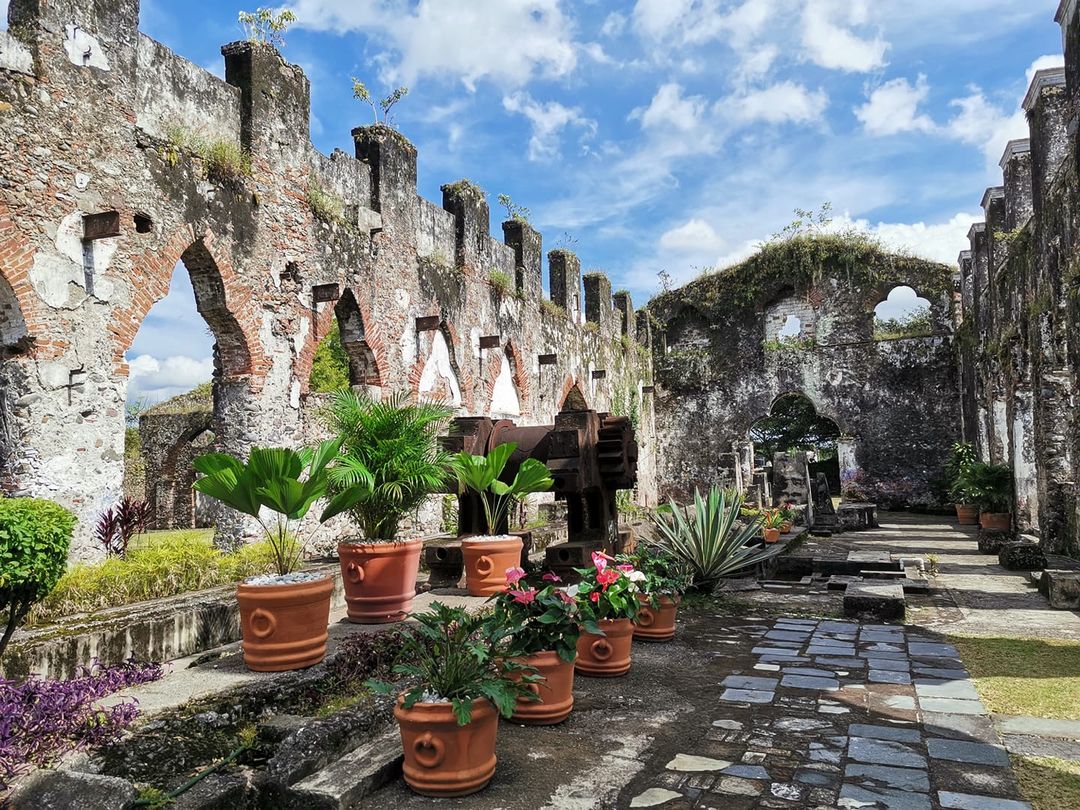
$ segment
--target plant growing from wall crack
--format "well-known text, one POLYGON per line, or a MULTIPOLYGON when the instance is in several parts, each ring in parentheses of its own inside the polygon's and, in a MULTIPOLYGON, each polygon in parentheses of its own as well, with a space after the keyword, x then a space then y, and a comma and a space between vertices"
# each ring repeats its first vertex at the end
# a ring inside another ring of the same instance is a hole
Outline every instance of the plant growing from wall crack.
POLYGON ((399 102, 410 92, 408 86, 399 86, 381 99, 376 100, 363 82, 354 77, 352 78, 353 94, 354 98, 367 103, 373 111, 374 123, 392 127, 394 126, 391 110, 399 102))
POLYGON ((238 21, 244 31, 246 39, 250 42, 275 46, 282 49, 285 45, 284 34, 297 18, 293 12, 287 9, 275 14, 273 9, 259 7, 255 12, 240 11, 238 17, 238 21))
POLYGON ((507 219, 527 224, 529 221, 530 212, 529 208, 516 204, 508 194, 499 194, 497 199, 499 204, 503 206, 507 211, 507 219))

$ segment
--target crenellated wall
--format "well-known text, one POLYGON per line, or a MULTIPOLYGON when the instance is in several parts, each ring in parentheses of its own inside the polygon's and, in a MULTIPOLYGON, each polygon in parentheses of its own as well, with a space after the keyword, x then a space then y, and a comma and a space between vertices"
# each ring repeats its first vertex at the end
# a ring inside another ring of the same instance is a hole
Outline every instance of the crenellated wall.
POLYGON ((1037 536, 1047 551, 1080 556, 1080 498, 1077 491, 1080 426, 1076 416, 1076 399, 1080 377, 1080 259, 1076 253, 1080 234, 1080 182, 1077 175, 1080 144, 1076 129, 1080 114, 1080 18, 1075 0, 1063 0, 1057 14, 1065 48, 1065 68, 1041 70, 1034 76, 1023 104, 1029 122, 1030 138, 1009 143, 1001 160, 1003 186, 986 190, 983 200, 985 222, 975 226, 970 235, 971 248, 960 255, 962 286, 961 371, 965 384, 964 433, 983 459, 1012 466, 1016 488, 1014 512, 1018 531, 1037 536))
MULTIPOLYGON (((625 294, 613 299, 607 278, 592 277, 583 293, 579 259, 565 250, 549 253, 550 303, 542 300, 542 238, 526 221, 503 222, 502 241, 493 240, 484 192, 465 181, 444 186, 441 207, 416 195, 416 149, 398 132, 381 126, 354 129, 355 154, 321 155, 309 142, 309 80, 270 47, 244 42, 223 47, 226 81, 221 81, 138 32, 138 1, 12 0, 0 58, 0 486, 5 493, 51 498, 73 509, 81 520, 72 557, 96 556, 88 535, 98 512, 121 495, 128 368, 123 358, 151 307, 166 294, 174 266, 182 261, 191 276, 197 307, 216 338, 212 436, 220 449, 242 454, 254 444, 295 444, 320 434, 307 384, 315 348, 337 318, 356 386, 449 399, 463 415, 496 412, 527 424, 549 423, 565 403, 631 415, 641 444, 638 500, 655 503, 655 454, 651 394, 650 331, 625 294), (250 159, 250 173, 234 172, 237 153, 250 159)), ((246 530, 233 514, 211 515, 228 535, 246 530)))

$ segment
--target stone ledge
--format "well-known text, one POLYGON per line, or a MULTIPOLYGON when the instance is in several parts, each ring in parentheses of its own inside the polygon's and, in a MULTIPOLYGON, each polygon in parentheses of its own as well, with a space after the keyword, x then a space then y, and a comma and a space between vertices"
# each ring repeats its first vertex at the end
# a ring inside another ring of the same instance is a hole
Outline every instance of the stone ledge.
POLYGON ((1045 569, 1039 580, 1039 590, 1048 600, 1052 608, 1066 610, 1080 610, 1080 571, 1045 569))
POLYGON ((1037 545, 1025 542, 1008 542, 1001 547, 998 556, 1000 565, 1008 570, 1021 571, 1043 570, 1046 566, 1046 558, 1041 548, 1037 545))
MULTIPOLYGON (((6 678, 22 678, 32 673, 49 678, 72 678, 80 668, 90 666, 95 659, 104 665, 118 664, 132 657, 142 661, 165 662, 225 645, 240 639, 239 612, 233 584, 167 598, 120 606, 95 613, 66 617, 54 624, 18 632, 5 655, 1 671, 6 678)), ((331 608, 344 605, 344 594, 340 578, 336 576, 331 608)), ((315 565, 309 570, 337 574, 337 562, 315 565)))
POLYGON ((845 616, 851 617, 860 616, 869 616, 882 620, 903 619, 907 610, 902 586, 898 583, 862 583, 850 583, 845 592, 843 602, 845 616))

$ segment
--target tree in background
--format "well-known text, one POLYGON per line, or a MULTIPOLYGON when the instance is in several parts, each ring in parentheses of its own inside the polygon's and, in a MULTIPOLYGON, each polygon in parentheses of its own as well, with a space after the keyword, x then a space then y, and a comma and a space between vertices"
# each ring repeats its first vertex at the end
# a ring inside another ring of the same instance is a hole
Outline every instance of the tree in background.
POLYGON ((818 414, 809 399, 804 396, 793 394, 780 397, 773 406, 769 415, 755 422, 751 429, 751 436, 757 451, 770 461, 775 453, 791 450, 815 450, 820 460, 835 453, 835 443, 840 433, 838 426, 833 421, 818 414))
POLYGON ((313 393, 329 393, 350 388, 350 370, 349 359, 341 341, 339 326, 335 321, 328 333, 319 344, 316 350, 309 379, 309 390, 313 393))

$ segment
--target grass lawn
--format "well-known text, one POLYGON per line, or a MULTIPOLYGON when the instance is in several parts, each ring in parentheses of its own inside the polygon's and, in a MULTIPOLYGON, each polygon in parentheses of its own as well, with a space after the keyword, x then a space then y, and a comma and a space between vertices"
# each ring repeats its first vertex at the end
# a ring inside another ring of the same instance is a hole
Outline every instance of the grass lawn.
POLYGON ((994 713, 1063 719, 1080 720, 1080 642, 1025 638, 1014 639, 997 638, 952 637, 951 641, 955 644, 988 710, 994 713))
POLYGON ((1013 756, 1012 761, 1019 780, 1022 793, 1032 804, 1035 810, 1061 810, 1080 807, 1080 762, 1035 757, 1013 756))

